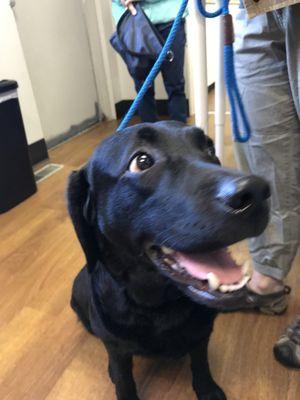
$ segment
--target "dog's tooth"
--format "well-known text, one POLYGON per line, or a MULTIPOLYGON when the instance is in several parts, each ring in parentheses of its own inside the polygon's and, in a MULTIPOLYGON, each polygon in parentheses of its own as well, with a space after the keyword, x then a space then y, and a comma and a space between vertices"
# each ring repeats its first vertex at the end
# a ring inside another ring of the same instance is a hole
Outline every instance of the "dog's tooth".
POLYGON ((244 276, 245 277, 241 280, 242 286, 243 286, 248 283, 248 282, 251 278, 251 276, 249 275, 248 275, 244 276))
POLYGON ((245 285, 246 285, 249 280, 250 280, 250 276, 245 276, 234 286, 238 289, 239 289, 245 285))
POLYGON ((168 254, 172 254, 174 253, 174 249, 173 251, 172 249, 165 246, 162 246, 161 249, 163 252, 163 253, 168 254))
POLYGON ((241 289, 245 284, 244 282, 240 282, 240 283, 232 285, 230 285, 230 290, 228 291, 235 291, 241 289))
POLYGON ((240 289, 247 284, 251 277, 249 276, 243 276, 243 277, 238 283, 234 284, 226 285, 228 284, 223 284, 219 286, 218 290, 224 293, 231 292, 235 291, 240 289))
POLYGON ((228 292, 228 289, 229 285, 223 284, 221 285, 220 285, 218 289, 222 292, 224 293, 228 292))
POLYGON ((171 259, 165 257, 163 260, 164 263, 172 267, 174 263, 173 262, 171 259))
POLYGON ((172 269, 178 272, 180 272, 181 271, 180 266, 176 263, 172 263, 172 269))
POLYGON ((228 285, 228 292, 232 292, 237 290, 241 288, 243 285, 244 284, 237 283, 239 284, 234 284, 228 285))
POLYGON ((207 275, 208 285, 209 283, 209 288, 212 290, 217 290, 220 285, 220 281, 218 277, 212 272, 209 272, 207 275))
POLYGON ((229 292, 233 292, 235 289, 236 291, 235 286, 234 284, 230 284, 232 285, 227 285, 227 291, 229 292))
POLYGON ((248 276, 252 275, 251 274, 252 268, 251 270, 251 265, 250 260, 246 260, 243 265, 242 267, 242 271, 243 275, 248 276))
POLYGON ((250 276, 244 276, 237 284, 231 285, 230 286, 230 290, 228 291, 235 291, 240 289, 247 284, 247 283, 250 279, 250 276))

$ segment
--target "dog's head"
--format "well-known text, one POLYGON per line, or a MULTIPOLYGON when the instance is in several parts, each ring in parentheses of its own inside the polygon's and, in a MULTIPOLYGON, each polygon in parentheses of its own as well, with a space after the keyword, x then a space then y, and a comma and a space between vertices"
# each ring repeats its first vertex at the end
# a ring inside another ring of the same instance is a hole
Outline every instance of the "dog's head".
POLYGON ((268 207, 267 200, 270 194, 268 184, 259 177, 245 175, 239 172, 222 168, 214 152, 213 142, 198 128, 171 121, 136 125, 106 139, 96 150, 87 165, 80 171, 72 174, 69 187, 69 210, 90 269, 106 252, 115 253, 110 256, 120 260, 118 268, 122 269, 124 259, 137 260, 140 269, 144 264, 199 303, 222 308, 226 301, 226 292, 238 289, 248 278, 242 268, 234 262, 227 250, 227 246, 247 238, 260 235, 268 222, 268 207))

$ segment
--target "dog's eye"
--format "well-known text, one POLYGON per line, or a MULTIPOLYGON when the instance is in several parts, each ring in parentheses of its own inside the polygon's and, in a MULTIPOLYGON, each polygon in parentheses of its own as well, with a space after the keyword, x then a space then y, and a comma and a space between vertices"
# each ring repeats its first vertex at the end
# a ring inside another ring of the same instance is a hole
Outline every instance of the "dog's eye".
POLYGON ((140 153, 130 162, 129 169, 132 172, 138 173, 148 169, 151 168, 154 163, 154 161, 152 157, 146 153, 140 153))

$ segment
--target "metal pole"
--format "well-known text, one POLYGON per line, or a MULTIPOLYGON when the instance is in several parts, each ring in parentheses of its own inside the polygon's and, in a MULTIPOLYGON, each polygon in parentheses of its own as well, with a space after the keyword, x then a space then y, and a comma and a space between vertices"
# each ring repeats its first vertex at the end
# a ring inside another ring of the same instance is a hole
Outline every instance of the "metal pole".
MULTIPOLYGON (((221 162, 223 161, 224 157, 224 145, 225 119, 226 97, 225 85, 224 76, 224 37, 222 29, 222 16, 217 17, 217 38, 218 46, 217 50, 216 69, 215 94, 215 143, 216 153, 221 162)), ((221 1, 217 0, 217 2, 220 6, 221 1)))
POLYGON ((199 12, 197 6, 197 0, 192 0, 189 2, 190 22, 190 41, 189 45, 191 48, 192 59, 190 59, 193 77, 193 87, 195 115, 195 124, 203 129, 206 134, 208 134, 208 96, 207 73, 206 41, 206 22, 204 17, 199 12))

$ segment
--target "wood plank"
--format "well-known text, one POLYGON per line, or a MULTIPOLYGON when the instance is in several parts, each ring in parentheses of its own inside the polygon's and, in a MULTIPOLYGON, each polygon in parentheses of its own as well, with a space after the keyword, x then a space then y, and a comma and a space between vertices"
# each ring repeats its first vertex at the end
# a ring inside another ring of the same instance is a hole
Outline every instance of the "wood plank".
POLYGON ((38 324, 32 321, 37 311, 33 311, 33 315, 27 310, 19 317, 4 329, 4 337, 7 336, 7 340, 1 343, 7 350, 7 342, 9 343, 12 337, 17 334, 22 336, 22 332, 26 326, 26 338, 12 339, 12 351, 6 350, 13 359, 6 357, 10 362, 6 362, 1 370, 2 379, 0 393, 0 399, 5 400, 21 399, 40 400, 45 398, 47 392, 53 387, 76 352, 77 348, 87 335, 84 331, 74 315, 67 306, 58 317, 52 318, 46 314, 43 315, 38 324))

